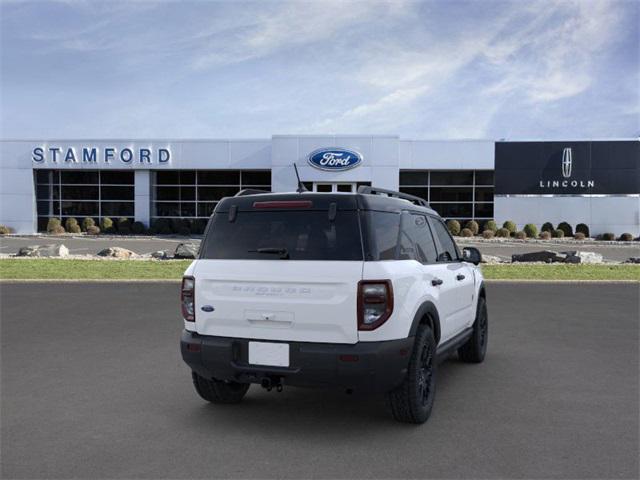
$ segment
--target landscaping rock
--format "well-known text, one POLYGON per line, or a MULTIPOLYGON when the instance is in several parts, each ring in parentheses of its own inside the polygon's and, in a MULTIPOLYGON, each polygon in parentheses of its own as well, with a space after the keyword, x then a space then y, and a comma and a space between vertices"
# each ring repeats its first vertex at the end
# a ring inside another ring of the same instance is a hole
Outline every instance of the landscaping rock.
POLYGON ((66 257, 69 255, 69 251, 67 247, 62 244, 50 244, 46 245, 34 245, 20 248, 16 256, 37 257, 66 257))
POLYGON ((640 257, 630 257, 623 263, 627 263, 640 264, 640 257))
POLYGON ((565 263, 575 263, 594 264, 598 264, 603 263, 603 256, 599 253, 583 251, 569 251, 561 253, 568 255, 566 259, 565 258, 565 263))
POLYGON ((512 262, 542 262, 547 263, 560 262, 564 262, 567 257, 567 255, 563 253, 553 252, 555 251, 542 250, 544 251, 533 252, 521 254, 512 254, 512 262))
POLYGON ((104 249, 97 253, 98 256, 106 257, 121 258, 129 258, 137 256, 134 252, 124 248, 118 247, 110 247, 105 249, 104 249))
POLYGON ((197 257, 199 248, 197 244, 193 243, 180 243, 176 248, 174 255, 174 259, 194 259, 197 257))
POLYGON ((151 253, 151 257, 155 259, 167 259, 169 256, 168 252, 163 250, 159 250, 151 253))
POLYGON ((483 254, 482 257, 482 263, 491 264, 496 264, 503 263, 504 261, 501 257, 497 256, 483 254))

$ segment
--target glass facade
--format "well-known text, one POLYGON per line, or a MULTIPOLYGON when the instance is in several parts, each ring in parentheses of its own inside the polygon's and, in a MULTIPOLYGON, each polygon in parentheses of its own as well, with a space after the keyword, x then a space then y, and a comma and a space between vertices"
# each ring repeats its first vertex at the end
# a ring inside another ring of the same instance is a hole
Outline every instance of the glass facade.
POLYGON ((450 171, 438 170, 401 170, 399 179, 400 191, 423 198, 445 219, 470 220, 485 220, 492 219, 494 215, 494 170, 454 170, 450 171))
POLYGON ((64 224, 64 218, 75 217, 79 222, 86 217, 92 217, 98 224, 103 217, 120 218, 128 218, 133 222, 134 212, 134 171, 115 171, 83 170, 79 171, 63 170, 34 170, 37 202, 38 231, 46 230, 48 220, 53 217, 61 219, 64 224))
POLYGON ((151 219, 166 218, 201 218, 205 219, 210 216, 219 200, 225 197, 234 195, 242 189, 250 188, 271 191, 271 172, 267 170, 176 170, 172 171, 152 171, 152 192, 151 219))

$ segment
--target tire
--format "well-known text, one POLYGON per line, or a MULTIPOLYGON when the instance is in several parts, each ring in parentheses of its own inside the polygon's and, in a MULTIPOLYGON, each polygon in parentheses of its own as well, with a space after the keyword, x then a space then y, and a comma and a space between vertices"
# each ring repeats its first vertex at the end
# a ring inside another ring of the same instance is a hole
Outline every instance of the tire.
POLYGON ((205 400, 215 404, 235 404, 241 402, 251 384, 246 384, 234 382, 226 382, 219 380, 205 378, 192 371, 192 379, 196 392, 205 400))
POLYGON ((409 363, 407 375, 402 384, 393 390, 387 393, 387 401, 394 419, 401 422, 419 424, 426 422, 431 413, 435 396, 436 343, 432 330, 426 325, 422 325, 418 329, 412 354, 409 363))
POLYGON ((479 363, 483 362, 486 353, 488 338, 488 318, 486 301, 482 296, 478 300, 477 312, 472 334, 465 344, 458 349, 458 353, 460 360, 469 363, 479 363))

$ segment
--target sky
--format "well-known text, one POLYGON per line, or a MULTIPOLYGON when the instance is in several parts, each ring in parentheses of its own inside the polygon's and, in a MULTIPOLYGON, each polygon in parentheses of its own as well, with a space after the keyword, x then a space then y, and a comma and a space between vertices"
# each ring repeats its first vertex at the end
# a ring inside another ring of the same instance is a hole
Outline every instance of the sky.
POLYGON ((0 136, 4 139, 161 138, 266 138, 279 134, 392 134, 407 139, 564 139, 640 137, 640 1, 446 1, 422 2, 394 1, 192 2, 108 1, 70 0, 57 2, 0 0, 1 112, 0 136))

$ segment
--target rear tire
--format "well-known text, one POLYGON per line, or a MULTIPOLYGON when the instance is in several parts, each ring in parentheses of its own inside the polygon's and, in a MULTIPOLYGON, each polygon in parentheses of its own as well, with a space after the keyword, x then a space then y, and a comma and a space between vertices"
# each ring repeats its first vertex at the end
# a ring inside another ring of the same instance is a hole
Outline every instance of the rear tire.
POLYGON ((468 363, 479 363, 483 362, 486 353, 488 338, 488 318, 486 301, 482 296, 478 300, 476 319, 474 323, 472 336, 458 350, 459 359, 468 363))
POLYGON ((402 422, 418 424, 426 422, 431 413, 435 396, 436 343, 432 330, 426 325, 420 326, 416 335, 414 348, 409 363, 408 373, 402 384, 395 389, 387 393, 387 401, 395 420, 402 422))
POLYGON ((241 402, 249 388, 250 384, 239 383, 235 382, 226 382, 214 379, 207 379, 192 371, 192 379, 196 392, 205 400, 217 404, 235 404, 241 402))

